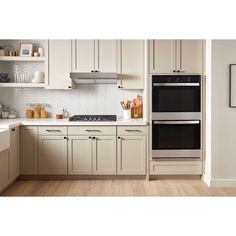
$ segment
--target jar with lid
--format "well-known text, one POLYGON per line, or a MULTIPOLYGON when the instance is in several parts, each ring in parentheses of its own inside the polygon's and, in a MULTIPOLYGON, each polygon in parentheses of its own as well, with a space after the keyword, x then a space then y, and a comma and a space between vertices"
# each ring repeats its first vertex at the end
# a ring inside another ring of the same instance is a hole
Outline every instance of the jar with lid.
POLYGON ((48 118, 47 104, 46 106, 46 104, 42 104, 41 109, 41 118, 44 118, 42 119, 48 118))
POLYGON ((28 103, 27 105, 26 112, 26 118, 28 119, 32 119, 34 116, 34 111, 33 104, 28 103))
POLYGON ((7 119, 9 115, 9 107, 5 106, 4 106, 2 110, 1 116, 2 114, 2 119, 7 119))
POLYGON ((34 104, 34 118, 41 118, 41 104, 34 104))

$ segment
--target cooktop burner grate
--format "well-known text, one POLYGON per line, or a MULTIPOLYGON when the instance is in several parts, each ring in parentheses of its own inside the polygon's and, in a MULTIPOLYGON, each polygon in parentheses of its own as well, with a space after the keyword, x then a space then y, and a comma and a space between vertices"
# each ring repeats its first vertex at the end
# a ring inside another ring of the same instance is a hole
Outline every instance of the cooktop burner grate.
POLYGON ((70 116, 69 121, 85 121, 89 122, 96 121, 115 121, 117 120, 117 116, 115 115, 75 115, 71 117, 70 116))

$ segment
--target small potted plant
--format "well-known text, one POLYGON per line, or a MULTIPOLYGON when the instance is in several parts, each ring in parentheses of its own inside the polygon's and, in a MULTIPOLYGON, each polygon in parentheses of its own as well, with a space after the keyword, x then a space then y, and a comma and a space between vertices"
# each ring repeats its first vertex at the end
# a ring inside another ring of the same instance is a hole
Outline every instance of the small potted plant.
POLYGON ((1 45, 0 47, 0 56, 5 56, 5 51, 3 47, 1 45))

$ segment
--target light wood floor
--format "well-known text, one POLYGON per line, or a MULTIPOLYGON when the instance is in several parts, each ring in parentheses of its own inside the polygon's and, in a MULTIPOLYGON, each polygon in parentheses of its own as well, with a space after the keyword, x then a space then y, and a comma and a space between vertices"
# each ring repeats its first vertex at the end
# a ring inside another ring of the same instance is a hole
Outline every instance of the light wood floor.
POLYGON ((154 180, 150 181, 142 180, 49 180, 18 180, 3 193, 2 196, 236 196, 236 188, 210 188, 200 180, 197 179, 193 180, 180 180, 154 180))

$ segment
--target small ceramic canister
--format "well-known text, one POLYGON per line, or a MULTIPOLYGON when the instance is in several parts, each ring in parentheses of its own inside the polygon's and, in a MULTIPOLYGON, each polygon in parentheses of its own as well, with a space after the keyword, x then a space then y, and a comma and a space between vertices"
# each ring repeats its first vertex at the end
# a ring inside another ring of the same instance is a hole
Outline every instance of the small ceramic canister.
POLYGON ((38 52, 40 57, 44 57, 44 48, 38 48, 38 52))
POLYGON ((131 110, 130 109, 126 110, 124 108, 123 113, 123 117, 124 121, 129 121, 131 118, 131 110))

